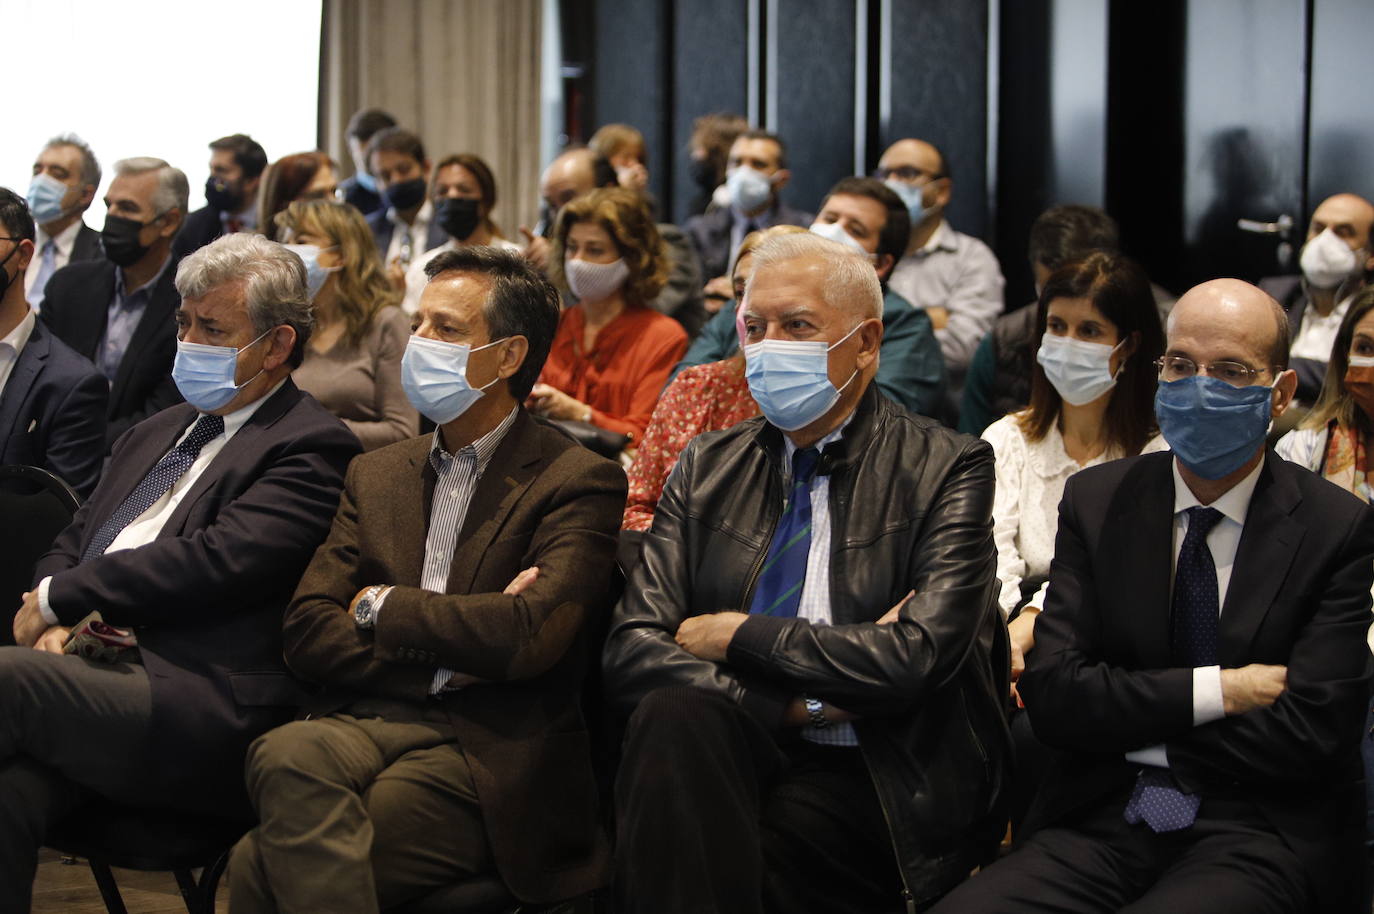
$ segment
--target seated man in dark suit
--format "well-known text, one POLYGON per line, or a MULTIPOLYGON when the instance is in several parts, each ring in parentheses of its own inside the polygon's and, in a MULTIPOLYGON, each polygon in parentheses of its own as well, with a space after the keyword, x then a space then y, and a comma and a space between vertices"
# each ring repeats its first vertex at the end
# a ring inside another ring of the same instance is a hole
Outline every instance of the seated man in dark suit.
POLYGON ((26 273, 33 265, 35 226, 25 201, 8 188, 0 188, 0 309, 0 464, 36 466, 52 471, 85 498, 92 492, 100 474, 105 446, 105 418, 108 384, 91 363, 54 337, 37 318, 24 295, 26 273))
POLYGON ((241 767, 250 740, 292 716, 300 694, 282 660, 281 616, 301 573, 329 528, 349 460, 362 449, 354 435, 312 398, 296 389, 288 375, 302 359, 311 325, 304 266, 296 255, 253 234, 223 237, 185 260, 178 270, 180 346, 175 374, 188 400, 140 423, 118 441, 102 482, 36 569, 36 583, 13 622, 17 646, 0 650, 0 911, 27 911, 38 850, 52 826, 94 794, 129 803, 246 816, 241 767), (137 653, 93 659, 61 652, 72 627, 93 611, 137 637, 137 653))
POLYGON ((189 214, 172 247, 174 263, 224 234, 258 230, 257 221, 258 191, 268 159, 262 146, 246 134, 234 134, 217 139, 209 144, 211 154, 205 190, 207 205, 189 214))
POLYGON ((763 130, 750 130, 739 135, 732 145, 728 156, 726 185, 731 205, 689 218, 685 226, 686 232, 697 252, 707 284, 707 293, 718 302, 729 298, 730 273, 734 254, 742 240, 752 231, 782 224, 810 226, 813 214, 790 208, 781 202, 780 193, 791 177, 786 165, 786 150, 782 138, 763 130))
POLYGON ((100 234, 84 223, 83 215, 93 201, 101 180, 101 168, 90 146, 74 134, 62 134, 49 140, 34 162, 33 178, 28 191, 28 203, 38 231, 35 241, 34 267, 27 273, 24 287, 30 304, 37 310, 41 308, 47 282, 55 272, 70 263, 101 258, 100 234))
POLYGON ((1048 597, 1019 688, 1037 737, 1059 752, 1018 834, 1020 848, 966 883, 935 908, 940 912, 1354 912, 1362 909, 1364 801, 1359 743, 1374 667, 1366 642, 1374 561, 1374 512, 1346 492, 1265 448, 1266 428, 1290 405, 1297 381, 1288 363, 1287 324, 1278 303, 1252 285, 1224 278, 1185 293, 1172 310, 1155 409, 1171 450, 1087 468, 1070 478, 1062 498, 1048 597))
POLYGON ((346 130, 346 139, 355 174, 339 183, 339 192, 344 201, 354 206, 366 217, 382 207, 381 197, 377 190, 376 178, 370 173, 367 157, 368 144, 374 135, 384 129, 397 126, 395 118, 385 111, 375 108, 358 109, 350 118, 346 130))
POLYGON ((604 613, 626 483, 621 469, 531 418, 521 406, 539 373, 558 326, 558 292, 516 253, 474 245, 434 258, 403 365, 405 388, 416 408, 439 426, 434 433, 366 454, 353 463, 331 534, 310 564, 286 617, 286 661, 298 674, 324 687, 308 708, 311 716, 268 733, 250 748, 246 779, 261 823, 236 846, 231 866, 231 905, 236 912, 376 912, 465 877, 494 874, 522 902, 547 902, 583 893, 604 883, 608 854, 597 826, 595 790, 580 696, 596 614, 604 613))
POLYGON ((170 375, 176 351, 175 313, 180 301, 175 285, 176 261, 170 250, 186 211, 189 190, 184 174, 161 159, 142 157, 116 162, 116 175, 104 198, 108 211, 102 236, 105 252, 104 259, 72 264, 57 272, 49 283, 41 318, 58 338, 92 362, 109 383, 107 449, 135 423, 183 399, 170 375))
POLYGON ((769 239, 758 247, 745 297, 746 377, 764 416, 692 440, 670 477, 613 622, 604 657, 606 694, 630 716, 616 788, 618 912, 890 912, 929 904, 993 852, 1005 827, 1001 799, 1009 746, 1004 712, 1009 656, 996 596, 992 532, 993 456, 990 446, 907 412, 879 393, 873 381, 882 336, 880 287, 870 261, 847 247, 803 232, 769 239))
POLYGON ((382 204, 366 217, 389 277, 396 286, 403 289, 405 273, 413 260, 425 252, 443 244, 448 237, 435 215, 435 208, 428 196, 428 178, 432 171, 421 137, 398 126, 378 131, 368 143, 366 156, 382 204))

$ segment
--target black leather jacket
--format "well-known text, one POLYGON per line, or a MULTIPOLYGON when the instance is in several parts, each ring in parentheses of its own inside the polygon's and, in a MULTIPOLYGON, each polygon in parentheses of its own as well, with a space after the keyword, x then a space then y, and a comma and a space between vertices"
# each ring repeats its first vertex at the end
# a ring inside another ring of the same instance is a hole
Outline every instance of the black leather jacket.
POLYGON ((782 514, 784 445, 780 431, 759 418, 690 442, 665 488, 637 565, 614 615, 604 657, 606 693, 619 710, 629 713, 649 691, 673 684, 723 690, 769 728, 778 728, 787 702, 802 692, 861 715, 855 726, 890 829, 911 907, 937 898, 991 856, 1004 830, 1004 781, 1008 770, 1009 744, 1005 714, 1009 660, 1005 625, 996 604, 995 551, 990 527, 995 475, 990 445, 902 410, 869 385, 840 441, 825 448, 819 472, 830 474, 832 626, 799 619, 753 616, 737 630, 724 665, 698 659, 680 648, 672 637, 686 616, 747 608, 775 526, 782 514), (912 589, 916 592, 893 625, 873 624, 912 589))

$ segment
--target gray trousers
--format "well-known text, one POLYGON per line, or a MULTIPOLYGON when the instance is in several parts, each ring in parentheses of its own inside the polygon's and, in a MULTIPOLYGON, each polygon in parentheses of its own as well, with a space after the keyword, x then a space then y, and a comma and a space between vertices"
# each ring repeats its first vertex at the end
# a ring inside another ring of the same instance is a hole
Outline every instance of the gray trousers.
POLYGON ((20 912, 29 910, 38 851, 52 826, 94 794, 136 804, 141 798, 132 786, 138 756, 146 749, 151 713, 151 693, 147 672, 138 664, 107 664, 20 647, 0 647, 0 912, 20 912))
POLYGON ((359 702, 342 713, 286 724, 257 739, 248 750, 247 787, 261 823, 236 845, 228 868, 232 914, 343 911, 367 914, 410 900, 426 891, 494 868, 468 763, 442 707, 376 700, 359 702))

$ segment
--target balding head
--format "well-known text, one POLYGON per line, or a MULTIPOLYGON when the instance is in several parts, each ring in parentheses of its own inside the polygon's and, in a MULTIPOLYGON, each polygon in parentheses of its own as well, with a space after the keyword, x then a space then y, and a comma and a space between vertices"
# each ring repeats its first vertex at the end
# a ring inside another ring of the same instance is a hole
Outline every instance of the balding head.
POLYGON ((1168 354, 1186 356, 1199 365, 1216 361, 1233 361, 1267 371, 1258 377, 1256 383, 1272 383, 1274 373, 1288 367, 1289 327, 1286 314, 1274 299, 1256 286, 1236 279, 1216 279, 1196 286, 1181 297, 1169 315, 1167 330, 1168 354))
POLYGON ((599 187, 616 185, 616 178, 614 170, 608 161, 598 153, 588 148, 578 148, 566 151, 557 157, 544 172, 541 183, 541 193, 551 214, 559 210, 571 200, 599 187))
POLYGON ((1362 253, 1361 264, 1364 273, 1374 272, 1374 246, 1371 242, 1371 231, 1374 227, 1374 204, 1353 193, 1340 193, 1323 200, 1314 211, 1309 226, 1307 236, 1308 241, 1329 230, 1351 249, 1362 253))
POLYGON ((932 178, 948 177, 947 166, 941 151, 931 143, 915 138, 904 138, 893 143, 884 153, 880 160, 880 168, 887 169, 902 166, 908 166, 918 168, 925 174, 932 178))

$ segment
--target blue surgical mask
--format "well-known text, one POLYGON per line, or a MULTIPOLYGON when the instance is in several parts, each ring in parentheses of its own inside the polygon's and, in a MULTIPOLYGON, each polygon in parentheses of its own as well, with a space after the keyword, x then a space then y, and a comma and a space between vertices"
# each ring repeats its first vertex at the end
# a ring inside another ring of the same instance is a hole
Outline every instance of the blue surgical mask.
POLYGON ((173 380, 186 402, 201 412, 209 413, 219 409, 229 403, 241 389, 261 374, 262 369, 241 385, 235 385, 238 354, 253 346, 273 332, 268 330, 241 349, 193 343, 178 339, 172 374, 173 380))
POLYGON ((313 245, 295 244, 284 244, 283 247, 297 254, 301 259, 305 267, 307 276, 308 299, 312 302, 331 273, 339 270, 338 266, 327 268, 319 265, 319 255, 323 249, 313 245))
POLYGON ((913 230, 927 213, 923 203, 923 197, 925 185, 914 185, 895 179, 889 178, 885 183, 887 187, 895 192, 906 206, 910 216, 911 225, 913 230))
POLYGON ((1263 444, 1272 417, 1272 388, 1264 385, 1237 387, 1207 375, 1196 375, 1170 382, 1160 380, 1155 400, 1156 417, 1161 433, 1181 463, 1198 476, 1210 480, 1220 479, 1242 467, 1263 444))
POLYGON ((1117 378, 1110 370, 1110 361, 1117 347, 1055 335, 1047 332, 1043 336, 1036 358, 1047 378, 1065 403, 1077 406, 1091 403, 1114 388, 1117 378))
POLYGON ((468 344, 458 344, 412 335, 404 352, 401 368, 403 389, 412 405, 422 414, 438 425, 443 425, 459 417, 483 396, 483 392, 499 380, 499 375, 480 388, 473 388, 467 379, 467 366, 470 354, 501 343, 506 337, 472 349, 468 344))
POLYGON ((364 170, 358 170, 355 175, 358 185, 370 192, 376 194, 377 190, 376 180, 374 176, 364 170))
POLYGON ((727 175, 726 186, 732 208, 740 214, 748 214, 759 210, 767 204, 772 194, 772 184, 768 176, 747 166, 738 166, 727 175))
POLYGON ((33 176, 28 192, 27 200, 34 222, 41 225, 61 218, 64 212, 62 202, 68 190, 68 186, 44 173, 33 176))
POLYGON ((745 346, 746 378, 751 394, 769 422, 786 432, 801 429, 822 417, 839 399, 841 390, 857 376, 857 368, 841 388, 837 389, 830 380, 828 372, 828 352, 846 341, 861 326, 862 322, 829 347, 822 341, 765 340, 745 346))

